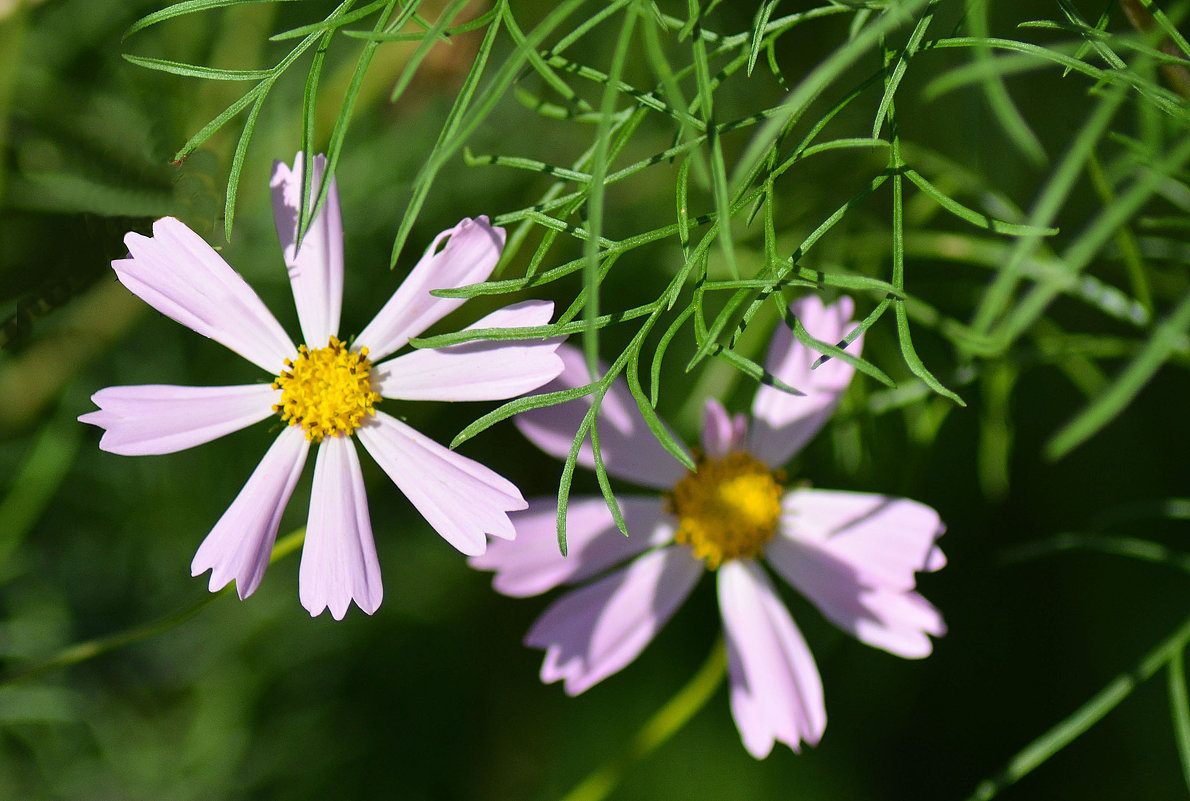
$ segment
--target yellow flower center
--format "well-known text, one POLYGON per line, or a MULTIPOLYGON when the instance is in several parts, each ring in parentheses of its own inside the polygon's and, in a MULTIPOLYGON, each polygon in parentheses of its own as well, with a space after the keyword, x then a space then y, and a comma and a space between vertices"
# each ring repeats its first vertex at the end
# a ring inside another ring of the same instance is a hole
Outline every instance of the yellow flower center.
POLYGON ((353 433, 373 411, 381 396, 372 390, 369 376, 371 364, 367 358, 368 348, 351 351, 335 337, 331 336, 327 347, 310 350, 304 345, 299 346, 299 356, 296 362, 286 359, 285 368, 271 387, 282 390, 281 402, 272 407, 291 425, 302 428, 311 442, 320 442, 325 436, 347 436, 353 433))
POLYGON ((699 458, 695 470, 678 482, 668 499, 670 512, 679 520, 675 541, 692 546, 695 555, 705 561, 708 569, 714 570, 727 559, 756 557, 776 531, 781 509, 781 474, 773 472, 747 453, 733 452, 719 459, 699 458))

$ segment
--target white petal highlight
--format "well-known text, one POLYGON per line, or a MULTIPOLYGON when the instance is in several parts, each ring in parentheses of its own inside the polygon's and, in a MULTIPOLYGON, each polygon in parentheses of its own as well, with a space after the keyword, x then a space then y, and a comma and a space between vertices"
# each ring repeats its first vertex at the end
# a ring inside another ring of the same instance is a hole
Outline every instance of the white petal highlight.
POLYGON ((98 391, 90 398, 101 409, 79 416, 79 421, 106 429, 100 441, 100 449, 122 455, 155 455, 175 452, 199 445, 258 422, 273 414, 272 406, 279 400, 281 392, 266 384, 218 387, 199 387, 163 385, 115 386, 98 391))
POLYGON ((257 588, 267 567, 284 510, 300 476, 306 460, 309 444, 302 432, 295 427, 286 427, 269 449, 236 498, 201 544, 192 562, 191 570, 194 577, 210 569, 209 590, 215 592, 234 579, 239 597, 245 599, 257 588))
POLYGON ((318 447, 307 528, 299 572, 299 595, 302 605, 315 617, 328 607, 335 620, 342 620, 353 600, 367 614, 373 614, 381 603, 383 592, 379 566, 374 544, 362 474, 355 448, 349 437, 324 438, 318 447))
POLYGON ((910 500, 870 494, 797 489, 785 498, 781 533, 766 546, 766 557, 775 570, 813 602, 828 619, 863 642, 906 658, 922 658, 933 651, 929 635, 942 636, 947 630, 939 611, 915 591, 915 573, 940 568, 946 561, 935 542, 944 529, 934 509, 910 500))
MULTIPOLYGON (((647 487, 670 490, 687 473, 686 468, 661 446, 647 426, 623 378, 617 378, 603 399, 597 419, 602 458, 608 474, 647 487)), ((515 416, 515 424, 524 435, 545 452, 564 460, 568 456, 574 436, 591 404, 590 395, 561 404, 528 411, 515 416)), ((539 390, 543 393, 583 386, 592 381, 581 351, 571 346, 563 345, 556 350, 564 365, 563 373, 539 390)), ((579 453, 579 463, 593 470, 593 452, 588 438, 579 453)))
POLYGON ((510 482, 476 461, 449 450, 387 414, 376 412, 370 421, 355 432, 362 444, 436 531, 453 546, 466 555, 480 555, 486 550, 486 534, 508 539, 516 535, 507 513, 527 506, 518 489, 510 482))
MULTIPOLYGON (((275 161, 270 183, 276 227, 288 270, 304 341, 311 348, 325 347, 330 337, 338 332, 343 288, 343 231, 336 180, 332 179, 322 209, 311 221, 299 251, 297 244, 302 185, 306 154, 298 152, 292 170, 281 161, 275 161)), ((327 164, 325 155, 314 156, 309 188, 308 208, 316 199, 316 194, 327 164)))
MULTIPOLYGON (((414 350, 376 366, 372 374, 374 387, 383 397, 408 400, 463 401, 506 399, 533 390, 557 376, 563 369, 562 360, 555 354, 561 339, 475 341, 434 349, 414 350)), ((466 330, 493 328, 521 328, 548 324, 553 310, 553 302, 534 300, 508 306, 484 317, 466 330)))
POLYGON ((129 232, 124 239, 132 258, 113 261, 112 266, 121 282, 131 291, 158 311, 199 333, 220 343, 274 375, 282 369, 284 359, 296 356, 296 349, 279 324, 250 286, 200 237, 175 218, 166 217, 154 222, 152 238, 129 232))
POLYGON ((368 347, 374 362, 392 353, 463 303, 463 299, 438 298, 430 295, 431 290, 463 286, 483 281, 489 276, 497 263, 505 241, 505 229, 491 226, 486 215, 474 219, 466 218, 452 229, 439 234, 402 284, 373 320, 355 340, 355 345, 368 347), (446 245, 438 250, 443 239, 448 237, 446 245))
POLYGON ((524 597, 540 594, 563 584, 570 584, 593 576, 647 550, 672 541, 674 530, 673 518, 665 512, 661 499, 653 497, 619 495, 617 500, 629 534, 626 538, 616 526, 602 496, 571 498, 567 510, 567 557, 560 554, 556 534, 557 499, 553 497, 531 499, 527 510, 509 515, 517 534, 513 540, 491 540, 484 554, 468 559, 471 567, 495 572, 493 587, 507 596, 524 597))
MULTIPOLYGON (((854 368, 841 360, 831 358, 815 369, 810 369, 822 354, 805 346, 793 336, 791 329, 782 323, 778 327, 770 344, 765 366, 766 371, 806 394, 797 396, 765 384, 758 388, 753 404, 753 423, 749 438, 748 450, 772 467, 782 466, 816 434, 829 418, 852 377, 854 368)), ((789 309, 814 339, 836 345, 856 326, 851 318, 855 306, 846 295, 827 308, 816 295, 807 295, 794 302, 789 309)), ((847 353, 858 356, 862 348, 862 335, 846 348, 847 353)))
POLYGON ((775 741, 784 742, 797 753, 803 741, 812 746, 819 742, 826 724, 826 713, 820 676, 806 643, 762 568, 754 560, 736 560, 725 563, 718 570, 718 594, 728 654, 731 709, 745 747, 757 759, 767 757, 775 741))
POLYGON ((632 561, 628 566, 599 580, 568 593, 553 603, 535 623, 526 637, 526 645, 547 650, 541 671, 541 680, 546 683, 563 680, 567 694, 577 695, 632 662, 654 637, 688 596, 703 571, 703 563, 693 557, 688 549, 672 547, 649 552, 632 561))

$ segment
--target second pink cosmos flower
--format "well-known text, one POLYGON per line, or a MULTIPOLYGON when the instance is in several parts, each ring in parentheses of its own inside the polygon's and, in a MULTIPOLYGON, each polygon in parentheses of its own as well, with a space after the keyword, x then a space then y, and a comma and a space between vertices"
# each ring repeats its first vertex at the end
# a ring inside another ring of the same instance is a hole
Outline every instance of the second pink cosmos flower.
MULTIPOLYGON (((312 448, 316 448, 313 486, 299 578, 300 601, 313 616, 327 608, 340 620, 352 601, 370 615, 381 604, 382 584, 354 436, 433 527, 452 545, 469 556, 484 553, 487 535, 510 538, 516 534, 507 513, 527 507, 517 487, 488 468, 442 446, 375 407, 382 399, 455 401, 504 399, 530 391, 558 375, 564 365, 555 353, 557 341, 475 341, 433 350, 418 350, 380 362, 464 302, 431 296, 429 291, 485 281, 499 259, 506 234, 483 217, 467 219, 437 237, 397 291, 350 345, 338 339, 343 280, 343 233, 336 184, 332 182, 324 205, 298 248, 296 244, 304 158, 299 154, 293 169, 278 161, 271 183, 277 225, 305 344, 296 348, 254 291, 205 241, 176 219, 165 217, 154 224, 152 238, 130 233, 125 240, 131 257, 112 264, 119 280, 156 310, 231 349, 275 378, 271 383, 216 387, 154 385, 108 387, 91 398, 101 408, 78 419, 105 428, 99 447, 113 453, 129 455, 166 454, 199 445, 280 413, 286 425, 236 498, 201 545, 191 565, 194 576, 209 570, 212 592, 234 579, 241 599, 255 591, 266 569, 284 510, 312 448)), ((553 303, 528 300, 491 313, 472 327, 483 328, 540 326, 549 322, 553 303)), ((326 161, 316 156, 310 185, 318 187, 326 161)))
MULTIPOLYGON (((946 632, 940 613, 915 590, 915 572, 941 569, 946 560, 934 541, 944 530, 935 510, 911 500, 871 494, 783 486, 781 468, 826 422, 853 375, 853 367, 835 357, 814 368, 818 355, 782 326, 770 344, 766 371, 806 394, 798 396, 764 385, 755 394, 750 422, 742 413, 731 417, 715 399, 707 400, 696 470, 690 473, 656 442, 622 381, 617 380, 601 404, 598 421, 602 459, 609 475, 666 493, 617 497, 630 537, 620 534, 602 497, 573 497, 567 510, 569 557, 559 555, 555 534, 555 498, 533 499, 527 511, 511 516, 518 532, 514 541, 492 543, 485 555, 471 558, 473 567, 495 571, 494 588, 507 595, 529 597, 563 585, 582 584, 553 602, 530 629, 525 643, 546 651, 540 677, 547 683, 562 680, 567 694, 579 694, 631 663, 687 598, 703 573, 714 570, 727 647, 731 710, 747 751, 760 759, 779 741, 798 751, 801 742, 817 744, 827 721, 822 685, 814 659, 766 571, 764 563, 810 599, 828 619, 863 642, 904 657, 924 657, 932 651, 930 636, 946 632)), ((516 422, 523 433, 545 451, 564 459, 591 400, 586 398, 521 414, 516 422)), ((796 301, 790 309, 813 339, 836 344, 855 328, 849 297, 827 308, 813 295, 796 301)), ((545 391, 583 386, 591 381, 581 353, 564 345, 565 370, 545 391)), ((590 468, 594 461, 587 443, 579 459, 590 468)), ((858 355, 863 339, 857 337, 845 350, 858 355)))

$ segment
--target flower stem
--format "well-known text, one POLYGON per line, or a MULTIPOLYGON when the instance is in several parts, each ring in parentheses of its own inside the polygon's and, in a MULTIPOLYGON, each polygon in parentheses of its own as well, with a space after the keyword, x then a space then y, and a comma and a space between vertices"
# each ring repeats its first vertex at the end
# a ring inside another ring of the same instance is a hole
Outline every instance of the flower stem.
POLYGON ((600 801, 613 791, 628 768, 664 743, 696 714, 715 693, 725 677, 727 664, 724 640, 720 635, 700 670, 635 734, 625 752, 591 773, 565 796, 562 801, 600 801))
MULTIPOLYGON (((0 679, 0 686, 12 684, 30 679, 50 671, 80 663, 148 638, 173 628, 189 619, 215 600, 231 593, 233 587, 229 584, 219 591, 211 593, 165 617, 119 632, 67 646, 49 659, 9 674, 0 679)), ((297 550, 304 540, 305 527, 288 534, 275 544, 269 564, 297 550)))
POLYGON ((1187 618, 1175 631, 1159 643, 1130 670, 1121 674, 1070 715, 1024 748, 996 775, 985 780, 979 784, 967 801, 988 801, 1029 773, 1084 733, 1121 702, 1139 685, 1177 657, 1190 641, 1190 618, 1187 618))

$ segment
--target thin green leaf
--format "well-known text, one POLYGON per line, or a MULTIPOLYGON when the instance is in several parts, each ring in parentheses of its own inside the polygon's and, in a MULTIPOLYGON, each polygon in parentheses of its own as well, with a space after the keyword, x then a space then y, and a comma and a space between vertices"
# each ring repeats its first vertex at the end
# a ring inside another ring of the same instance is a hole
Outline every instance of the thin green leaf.
POLYGON ((598 387, 598 381, 579 387, 517 398, 506 403, 482 416, 467 426, 452 439, 449 447, 453 449, 495 424, 516 414, 533 409, 558 404, 590 394, 598 387))
POLYGON ((225 200, 224 227, 226 240, 231 241, 234 219, 235 202, 238 194, 238 188, 249 144, 255 129, 261 108, 266 97, 268 90, 272 85, 272 81, 259 84, 266 87, 258 96, 249 113, 239 137, 230 167, 225 200))
POLYGON ((788 312, 788 308, 782 308, 786 323, 790 325, 795 338, 808 348, 822 354, 813 364, 812 369, 816 369, 829 358, 836 358, 850 365, 857 370, 891 388, 896 386, 895 382, 876 366, 843 350, 851 343, 847 341, 839 343, 828 343, 811 336, 799 319, 788 312))
POLYGON ((1073 552, 1090 552, 1124 557, 1159 565, 1190 573, 1190 554, 1174 550, 1153 541, 1128 537, 1114 537, 1076 533, 1064 533, 1011 549, 1003 554, 1002 561, 1006 564, 1026 562, 1039 558, 1073 552))
POLYGON ((180 163, 232 118, 255 101, 261 93, 267 91, 265 83, 261 82, 229 105, 226 109, 205 125, 190 138, 174 156, 174 163, 180 163))
MULTIPOLYGON (((988 68, 982 73, 981 84, 993 117, 1014 145, 1035 166, 1046 165, 1048 158, 1043 146, 1020 110, 1013 101, 1001 74, 996 71, 991 50, 982 44, 973 48, 975 65, 988 68)), ((988 33, 987 12, 987 2, 974 2, 966 7, 967 21, 973 35, 977 37, 986 37, 988 33)))
POLYGON ((329 18, 324 20, 284 31, 270 36, 268 41, 282 41, 295 38, 301 38, 311 34, 316 34, 335 31, 344 26, 366 18, 374 13, 379 9, 388 4, 389 0, 373 0, 375 1, 362 8, 333 19, 329 18))
POLYGON ((1142 658, 1133 668, 1120 674, 1073 713, 1043 734, 1015 755, 1001 771, 978 785, 967 801, 989 801, 1049 759, 1088 730, 1127 697, 1141 683, 1149 678, 1185 648, 1190 638, 1190 618, 1187 618, 1176 630, 1142 658))
POLYGON ((401 72, 389 97, 389 102, 394 103, 401 97, 413 78, 424 59, 432 48, 438 41, 443 31, 449 24, 462 10, 470 0, 454 0, 444 9, 420 43, 401 72))
MULTIPOLYGON (((595 471, 598 485, 607 507, 617 527, 623 536, 628 537, 629 533, 621 511, 614 495, 603 460, 598 435, 598 416, 596 413, 590 428, 590 437, 595 471)), ((601 401, 602 397, 596 399, 601 401)))
POLYGON ((1037 227, 1024 224, 1017 224, 995 219, 967 207, 951 198, 932 184, 923 176, 912 168, 906 168, 901 173, 929 196, 936 200, 940 206, 960 218, 978 227, 998 233, 1015 236, 1052 236, 1059 233, 1059 229, 1051 227, 1037 227))
POLYGON ((750 77, 755 66, 763 41, 763 33, 779 0, 767 0, 758 7, 753 28, 751 44, 749 48, 748 61, 746 71, 746 75, 750 77))
MULTIPOLYGON (((903 186, 901 171, 904 167, 900 154, 900 146, 894 107, 891 103, 888 112, 891 135, 890 169, 894 170, 893 180, 893 214, 892 237, 893 274, 891 283, 898 294, 904 295, 904 219, 903 186)), ((905 361, 911 372, 937 393, 950 399, 961 406, 967 405, 958 395, 941 384, 919 357, 913 345, 909 328, 907 309, 904 301, 899 299, 893 302, 899 343, 905 361)))
POLYGON ((1190 324, 1190 293, 1186 293, 1177 306, 1157 327, 1138 355, 1134 358, 1108 389, 1097 397, 1050 439, 1045 448, 1046 458, 1059 459, 1084 442, 1115 418, 1135 398, 1170 355, 1180 348, 1190 324))
MULTIPOLYGON (((323 207, 336 171, 355 106, 364 79, 379 43, 369 42, 364 47, 359 57, 351 80, 340 104, 340 109, 333 126, 326 153, 327 163, 322 175, 316 198, 312 204, 303 204, 299 234, 303 239, 311 222, 323 207)), ((379 30, 391 16, 397 0, 385 0, 379 4, 382 10, 375 23, 375 29, 379 30)), ((397 25, 404 24, 404 19, 418 7, 420 0, 416 0, 408 5, 402 15, 392 22, 397 25)), ((309 130, 312 137, 312 126, 309 130)))
POLYGON ((1190 57, 1190 44, 1178 29, 1161 9, 1152 4, 1152 0, 1138 0, 1148 11, 1161 29, 1187 57, 1190 57))
POLYGON ((186 0, 151 13, 135 21, 124 33, 122 39, 126 39, 133 34, 148 27, 178 17, 211 9, 244 4, 256 4, 264 2, 296 2, 300 0, 186 0))
MULTIPOLYGON (((204 594, 196 601, 170 614, 145 624, 138 625, 120 632, 95 638, 68 646, 49 659, 30 666, 21 668, 0 677, 0 687, 31 679, 51 671, 79 664, 170 630, 185 622, 211 603, 234 592, 233 587, 229 584, 217 592, 204 594)), ((277 540, 270 555, 269 564, 297 551, 304 541, 305 526, 277 540)))
POLYGON ((869 55, 872 47, 883 36, 908 20, 925 5, 926 0, 907 0, 896 6, 818 64, 787 96, 781 106, 780 112, 766 122, 756 134, 735 164, 730 183, 737 189, 752 180, 753 173, 763 161, 784 130, 792 125, 825 88, 858 60, 869 55))
POLYGON ((660 372, 665 354, 673 338, 684 324, 694 312, 694 306, 689 306, 679 313, 669 327, 664 333, 656 346, 650 368, 650 382, 649 405, 655 408, 659 401, 660 389, 660 372))
POLYGON ((780 390, 795 396, 805 396, 804 392, 788 384, 766 370, 762 366, 751 359, 733 350, 717 346, 712 352, 714 356, 719 357, 734 368, 760 383, 780 390))
MULTIPOLYGON (((1142 171, 1127 190, 1111 204, 1104 207, 1062 254, 1062 259, 1070 275, 1077 275, 1088 265, 1115 231, 1135 214, 1148 201, 1167 178, 1183 169, 1190 160, 1190 137, 1183 137, 1171 152, 1148 170, 1142 171)), ((1034 287, 1017 305, 994 333, 994 338, 1001 348, 1012 342, 1038 318, 1061 290, 1050 284, 1042 284, 1034 287)))
POLYGON ((630 358, 626 372, 629 389, 648 427, 660 444, 689 470, 695 470, 695 464, 687 451, 675 438, 658 416, 655 410, 644 393, 640 384, 638 371, 639 363, 639 348, 629 347, 630 358))
POLYGON ((925 9, 914 28, 904 49, 899 53, 897 61, 885 83, 885 88, 872 126, 871 137, 877 139, 887 117, 897 89, 906 72, 909 61, 916 55, 927 30, 933 18, 935 9, 940 0, 931 0, 925 9))
POLYGON ((584 320, 587 324, 582 333, 583 352, 590 372, 595 374, 598 361, 599 343, 598 328, 593 324, 599 312, 599 271, 600 265, 599 242, 602 237, 604 210, 604 179, 607 173, 612 121, 617 93, 615 87, 620 81, 637 17, 635 7, 626 9, 613 53, 608 83, 605 87, 599 110, 600 118, 595 135, 587 210, 587 218, 591 233, 585 242, 584 252, 585 264, 583 273, 585 301, 583 308, 584 320))
POLYGON ((708 137, 713 196, 719 232, 719 242, 728 269, 733 277, 740 278, 736 260, 731 225, 731 214, 727 183, 727 173, 721 140, 714 122, 713 93, 705 42, 701 37, 696 36, 691 39, 700 110, 708 137))
POLYGON ((127 54, 121 54, 125 60, 135 65, 149 69, 187 77, 195 77, 209 80, 228 81, 258 81, 272 76, 272 70, 227 70, 160 59, 144 57, 127 54))
MULTIPOLYGON (((394 265, 417 218, 439 170, 447 158, 461 147, 463 143, 494 108, 496 103, 511 84, 529 57, 528 52, 533 49, 585 1, 583 0, 565 0, 554 7, 546 17, 507 58, 491 82, 480 95, 472 109, 471 102, 495 40, 498 23, 493 22, 480 46, 476 59, 448 116, 442 132, 415 180, 413 192, 394 241, 390 263, 394 265)), ((501 19, 511 14, 507 0, 500 0, 501 19)), ((624 5, 622 0, 616 6, 624 5)))
MULTIPOLYGON (((1124 92, 1118 86, 1102 96, 1089 117, 1081 126, 1058 167, 1051 174, 1028 216, 1027 224, 1034 229, 1047 228, 1065 203, 1097 142, 1103 135, 1124 99, 1124 92)), ((1001 315, 1010 303, 1018 281, 1022 264, 1040 244, 1041 236, 1033 233, 1019 239, 1010 257, 982 298, 971 325, 977 333, 987 333, 996 319, 1001 315)))
POLYGON ((1183 650, 1178 650, 1172 655, 1167 672, 1167 685, 1169 696, 1173 728, 1184 779, 1188 790, 1190 790, 1190 704, 1188 704, 1183 650))

